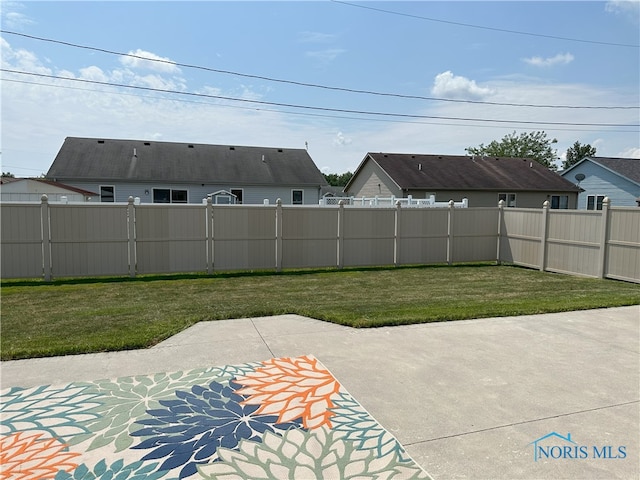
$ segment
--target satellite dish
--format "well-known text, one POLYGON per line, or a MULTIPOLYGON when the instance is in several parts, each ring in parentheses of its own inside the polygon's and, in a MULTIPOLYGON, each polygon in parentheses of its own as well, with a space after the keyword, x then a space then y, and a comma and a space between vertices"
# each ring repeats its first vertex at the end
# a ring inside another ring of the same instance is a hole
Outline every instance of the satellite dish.
POLYGON ((575 175, 575 179, 579 182, 580 182, 585 179, 585 175, 583 173, 579 173, 575 175))

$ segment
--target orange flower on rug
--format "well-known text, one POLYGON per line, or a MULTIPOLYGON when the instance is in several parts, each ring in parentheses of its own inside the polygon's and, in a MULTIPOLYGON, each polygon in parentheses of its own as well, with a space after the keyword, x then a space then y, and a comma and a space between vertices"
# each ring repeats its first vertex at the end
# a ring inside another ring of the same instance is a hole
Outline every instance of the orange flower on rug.
POLYGON ((326 425, 331 428, 330 417, 335 414, 330 409, 334 407, 332 399, 339 390, 340 385, 327 369, 319 365, 317 359, 307 356, 306 357, 273 359, 263 362, 264 367, 259 367, 256 371, 235 379, 235 382, 244 386, 236 392, 249 397, 242 403, 248 405, 260 405, 256 413, 277 414, 280 422, 287 422, 301 417, 304 428, 316 428, 326 425))
POLYGON ((43 433, 26 434, 24 431, 0 437, 0 478, 16 480, 40 480, 46 478, 53 478, 58 471, 72 471, 79 465, 71 461, 74 457, 78 457, 80 453, 68 452, 63 451, 68 447, 53 438, 41 438, 43 433))

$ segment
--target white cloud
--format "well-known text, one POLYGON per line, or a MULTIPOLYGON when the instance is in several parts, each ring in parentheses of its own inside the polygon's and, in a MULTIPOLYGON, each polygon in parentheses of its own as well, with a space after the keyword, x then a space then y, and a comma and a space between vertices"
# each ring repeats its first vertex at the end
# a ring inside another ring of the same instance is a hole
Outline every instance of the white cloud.
POLYGON ((131 84, 145 87, 162 90, 182 90, 185 85, 175 79, 168 79, 156 74, 148 74, 150 75, 137 76, 131 80, 131 84))
POLYGON ((0 37, 0 41, 1 63, 3 68, 19 70, 48 75, 52 73, 51 69, 43 65, 34 53, 24 49, 13 49, 9 43, 5 39, 0 37))
POLYGON ((631 147, 619 153, 617 156, 623 158, 639 158, 640 160, 640 147, 631 147))
POLYGON ((333 144, 337 146, 342 146, 349 145, 352 143, 352 139, 344 135, 343 132, 339 131, 333 141, 333 144))
POLYGON ((623 15, 630 19, 637 24, 640 19, 640 0, 611 0, 605 3, 605 11, 611 13, 623 15))
POLYGON ((24 15, 18 12, 9 12, 4 16, 4 20, 7 27, 17 30, 34 23, 31 19, 24 15))
POLYGON ((336 34, 330 34, 318 32, 305 31, 303 32, 299 32, 298 37, 300 42, 305 43, 329 43, 334 41, 338 38, 336 34))
POLYGON ((2 18, 2 25, 14 30, 20 30, 24 27, 34 24, 35 22, 30 18, 19 11, 25 8, 22 3, 11 1, 2 1, 2 8, 0 8, 0 14, 2 18))
POLYGON ((98 66, 92 66, 80 69, 80 78, 93 81, 106 82, 110 79, 108 77, 98 66))
POLYGON ((139 49, 135 51, 130 51, 128 56, 124 56, 120 57, 120 62, 126 67, 134 69, 143 69, 155 71, 163 73, 171 73, 173 74, 180 73, 180 69, 169 58, 159 56, 153 53, 139 49))
POLYGON ((347 51, 339 48, 333 48, 317 51, 309 51, 305 53, 306 56, 319 61, 322 64, 327 64, 331 62, 341 55, 347 51))
POLYGON ((563 65, 571 63, 574 59, 574 56, 570 53, 566 53, 562 54, 560 53, 552 57, 543 58, 543 57, 536 56, 529 58, 524 58, 523 61, 530 65, 538 67, 550 67, 556 65, 563 65))
POLYGON ((475 81, 462 76, 455 76, 450 70, 436 75, 433 86, 431 90, 432 94, 441 97, 455 99, 479 99, 487 96, 493 93, 490 88, 483 88, 478 86, 475 81))

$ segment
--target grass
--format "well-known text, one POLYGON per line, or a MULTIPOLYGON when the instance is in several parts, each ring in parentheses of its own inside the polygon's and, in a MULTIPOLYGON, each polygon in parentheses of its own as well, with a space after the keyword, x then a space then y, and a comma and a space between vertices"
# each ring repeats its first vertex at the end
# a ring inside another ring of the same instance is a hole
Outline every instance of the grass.
POLYGON ((464 265, 451 267, 443 266, 303 271, 269 273, 166 276, 108 279, 70 279, 46 283, 38 281, 4 281, 1 287, 2 299, 1 360, 140 348, 151 346, 200 321, 294 313, 354 327, 372 327, 413 323, 554 312, 640 304, 640 285, 622 282, 565 276, 508 266, 482 265, 464 265))

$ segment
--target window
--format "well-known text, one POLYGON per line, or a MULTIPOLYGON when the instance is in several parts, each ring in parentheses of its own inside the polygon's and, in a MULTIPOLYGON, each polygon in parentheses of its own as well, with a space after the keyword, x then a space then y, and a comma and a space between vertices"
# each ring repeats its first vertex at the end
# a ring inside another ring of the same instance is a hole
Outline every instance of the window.
POLYGON ((188 199, 187 191, 185 190, 172 190, 171 193, 171 202, 174 203, 187 203, 188 199))
POLYGON ((568 195, 552 195, 551 198, 551 209, 568 209, 568 195))
POLYGON ((103 202, 115 202, 115 199, 114 186, 100 186, 100 201, 103 202))
POLYGON ((188 199, 187 190, 178 190, 153 188, 153 203, 187 203, 188 199))
POLYGON ((602 207, 603 201, 605 197, 604 195, 588 195, 587 198, 587 210, 602 210, 602 207))
POLYGON ((236 201, 234 202, 237 204, 242 204, 243 202, 243 190, 241 189, 231 189, 231 191, 230 193, 235 196, 236 201))
POLYGON ((303 191, 301 190, 292 190, 292 204, 295 205, 299 205, 303 204, 303 191))
POLYGON ((170 191, 169 189, 155 189, 154 187, 153 192, 153 203, 170 203, 171 196, 170 191))
POLYGON ((516 194, 514 193, 500 193, 499 195, 499 199, 497 200, 504 200, 507 207, 516 207, 516 194))

